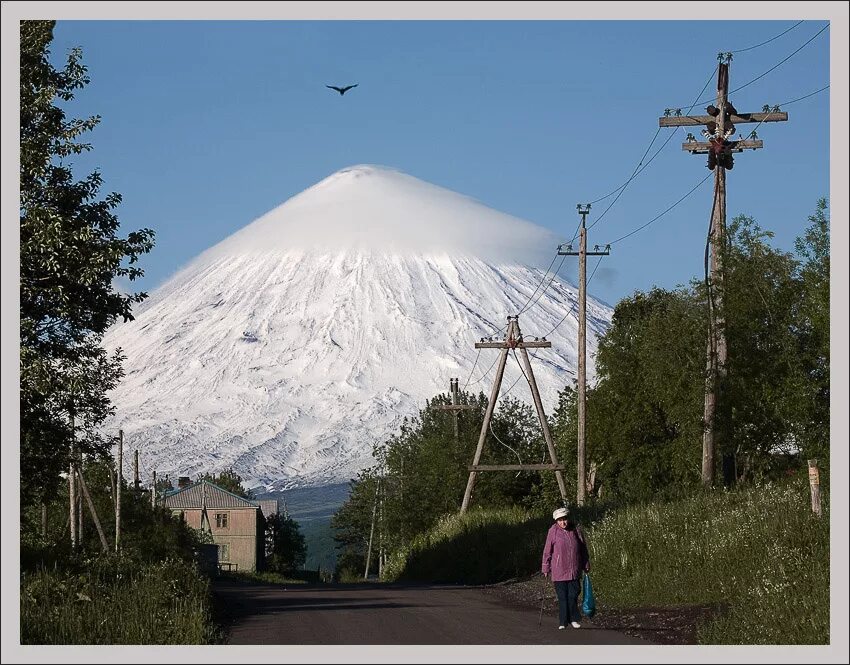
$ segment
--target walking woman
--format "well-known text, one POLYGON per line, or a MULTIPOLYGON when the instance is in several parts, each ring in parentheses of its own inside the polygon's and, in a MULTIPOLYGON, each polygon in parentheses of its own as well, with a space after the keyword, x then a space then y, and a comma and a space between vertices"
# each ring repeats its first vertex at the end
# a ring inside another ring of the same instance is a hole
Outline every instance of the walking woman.
POLYGON ((579 595, 581 572, 589 572, 590 568, 589 556, 584 537, 578 525, 568 519, 568 512, 566 508, 558 508, 553 513, 554 524, 549 529, 544 547, 542 561, 542 572, 545 577, 551 577, 559 601, 559 629, 564 629, 568 621, 572 627, 577 629, 581 627, 577 600, 579 595))

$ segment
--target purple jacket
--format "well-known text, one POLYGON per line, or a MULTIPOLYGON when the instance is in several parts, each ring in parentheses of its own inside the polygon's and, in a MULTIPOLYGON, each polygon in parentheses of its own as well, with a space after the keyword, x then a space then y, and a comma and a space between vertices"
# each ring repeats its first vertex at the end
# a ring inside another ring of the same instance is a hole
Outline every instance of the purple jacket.
POLYGON ((545 576, 551 573, 551 581, 566 581, 578 579, 582 570, 589 572, 590 567, 588 553, 584 538, 578 526, 574 530, 563 529, 554 523, 548 531, 542 559, 542 572, 545 576))

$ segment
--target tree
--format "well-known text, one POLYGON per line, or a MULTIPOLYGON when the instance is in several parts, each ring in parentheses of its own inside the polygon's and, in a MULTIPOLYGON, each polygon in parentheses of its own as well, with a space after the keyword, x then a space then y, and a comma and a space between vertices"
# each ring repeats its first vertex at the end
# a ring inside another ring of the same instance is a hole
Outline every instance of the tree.
POLYGON ((129 233, 125 239, 118 236, 119 221, 114 213, 122 198, 114 192, 98 200, 102 179, 98 170, 76 182, 68 159, 92 148, 78 139, 97 125, 100 117, 67 120, 63 106, 74 99, 74 92, 89 83, 79 48, 72 51, 63 70, 55 70, 49 61, 49 46, 53 38, 54 21, 21 21, 20 93, 20 247, 21 489, 22 503, 39 501, 54 491, 69 461, 72 441, 83 455, 104 455, 112 442, 97 433, 97 428, 112 410, 106 395, 121 377, 121 350, 109 355, 101 346, 102 333, 119 317, 132 320, 132 306, 146 298, 146 293, 120 294, 112 286, 116 277, 134 280, 143 275, 136 261, 153 247, 154 232, 146 229, 129 233))
POLYGON ((796 276, 798 261, 790 254, 771 247, 768 242, 773 236, 772 232, 763 229, 749 216, 739 215, 729 224, 724 259, 727 275, 723 288, 729 356, 727 377, 720 391, 719 425, 724 431, 723 441, 724 479, 727 485, 747 477, 752 473, 767 473, 783 459, 776 454, 792 448, 796 404, 800 397, 800 360, 797 350, 799 333, 795 320, 802 298, 800 283, 796 276))
POLYGON ((598 478, 606 498, 628 501, 643 501, 655 496, 674 494, 698 483, 705 359, 705 310, 699 299, 685 289, 671 291, 655 288, 647 293, 638 293, 617 303, 610 327, 599 343, 596 366, 598 383, 588 394, 588 456, 598 463, 598 478))
POLYGON ((266 518, 265 536, 266 554, 266 567, 273 572, 286 573, 295 571, 303 568, 306 561, 307 548, 305 539, 297 523, 290 517, 275 513, 266 518))
POLYGON ((236 495, 249 500, 253 500, 256 497, 252 491, 243 487, 243 479, 236 471, 231 468, 223 471, 218 475, 207 472, 203 474, 200 474, 196 477, 198 482, 205 480, 219 487, 236 495))
POLYGON ((830 223, 827 213, 827 201, 822 199, 817 202, 816 211, 809 219, 810 224, 803 236, 797 239, 795 247, 801 263, 798 275, 802 294, 801 304, 797 312, 796 328, 798 332, 797 354, 800 364, 800 389, 796 421, 798 425, 795 434, 806 458, 818 458, 823 466, 829 468, 830 374, 830 223))

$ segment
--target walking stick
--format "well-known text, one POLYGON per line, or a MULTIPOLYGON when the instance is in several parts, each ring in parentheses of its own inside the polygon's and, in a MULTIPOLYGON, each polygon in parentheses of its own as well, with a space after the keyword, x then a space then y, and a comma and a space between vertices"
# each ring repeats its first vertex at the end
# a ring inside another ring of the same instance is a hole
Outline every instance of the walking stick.
POLYGON ((546 577, 545 573, 542 577, 543 582, 541 588, 541 606, 538 624, 538 628, 540 628, 542 624, 542 619, 544 607, 544 603, 546 583, 546 577))

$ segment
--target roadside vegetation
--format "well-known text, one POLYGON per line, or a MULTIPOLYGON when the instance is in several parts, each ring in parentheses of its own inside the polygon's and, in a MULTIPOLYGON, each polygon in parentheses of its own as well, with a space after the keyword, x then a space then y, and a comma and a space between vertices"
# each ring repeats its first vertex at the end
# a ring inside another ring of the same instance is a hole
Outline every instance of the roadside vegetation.
POLYGON ((88 644, 111 645, 156 644, 211 644, 220 639, 212 614, 212 604, 208 579, 200 574, 193 564, 180 559, 167 559, 155 562, 140 561, 126 555, 79 560, 74 565, 51 569, 39 567, 23 576, 21 590, 21 644, 88 644))

